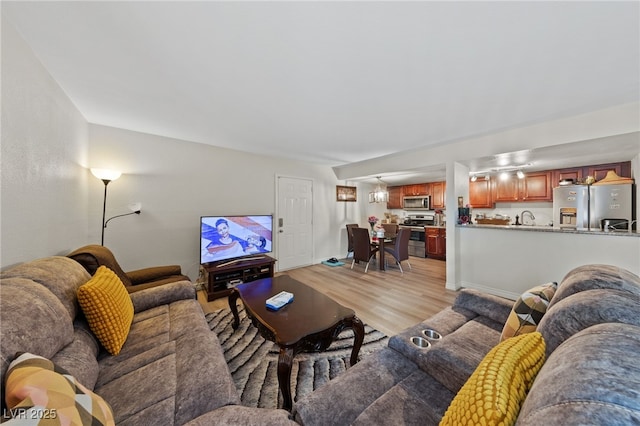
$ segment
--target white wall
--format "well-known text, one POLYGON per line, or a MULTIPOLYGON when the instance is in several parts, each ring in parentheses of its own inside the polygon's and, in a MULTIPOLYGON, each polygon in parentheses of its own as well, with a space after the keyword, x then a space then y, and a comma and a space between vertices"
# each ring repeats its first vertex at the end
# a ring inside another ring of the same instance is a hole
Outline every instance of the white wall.
POLYGON ((57 84, 42 66, 25 42, 3 16, 2 21, 2 99, 0 241, 0 268, 27 260, 58 254, 64 254, 85 242, 88 227, 87 216, 87 182, 85 170, 87 154, 86 145, 88 124, 57 84))
MULTIPOLYGON (((252 154, 174 139, 90 124, 89 149, 90 166, 122 170, 123 176, 108 185, 107 217, 129 212, 128 203, 142 202, 142 215, 119 218, 110 222, 105 232, 105 245, 113 250, 125 270, 160 264, 178 263, 191 278, 197 277, 199 261, 199 219, 201 215, 262 214, 275 213, 275 183, 277 175, 312 179, 314 183, 314 262, 345 255, 347 245, 345 224, 353 222, 365 226, 367 214, 381 214, 367 203, 368 186, 358 187, 358 202, 336 202, 336 185, 357 185, 338 180, 330 167, 252 154)), ((90 241, 99 244, 104 184, 99 180, 90 176, 89 189, 90 241)))
POLYGON ((560 282, 571 269, 584 264, 609 264, 624 268, 640 276, 640 236, 628 236, 585 234, 566 232, 544 232, 481 228, 456 227, 461 236, 457 254, 463 266, 460 281, 462 286, 478 289, 514 299, 531 287, 551 281, 560 282))

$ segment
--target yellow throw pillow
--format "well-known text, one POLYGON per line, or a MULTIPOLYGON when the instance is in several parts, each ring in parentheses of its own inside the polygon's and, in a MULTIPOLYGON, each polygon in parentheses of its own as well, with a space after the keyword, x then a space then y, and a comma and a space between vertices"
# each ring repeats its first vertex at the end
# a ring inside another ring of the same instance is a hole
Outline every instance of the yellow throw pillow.
POLYGON ((501 335, 501 341, 511 337, 535 331, 539 322, 545 314, 549 304, 557 289, 557 282, 551 282, 530 289, 523 293, 516 301, 504 326, 501 335))
POLYGON ((128 336, 134 313, 134 307, 128 292, 118 276, 111 270, 104 266, 100 266, 90 281, 79 287, 77 294, 79 303, 88 321, 90 328, 109 353, 113 355, 118 355, 128 336))
POLYGON ((79 383, 75 378, 46 358, 27 353, 21 353, 9 366, 6 376, 5 396, 7 407, 4 414, 11 416, 13 421, 6 424, 35 425, 60 425, 64 424, 75 425, 115 425, 112 409, 105 400, 79 383))
POLYGON ((545 342, 540 332, 533 332, 508 339, 495 346, 485 357, 452 401, 439 425, 514 425, 522 404, 536 376, 545 360, 545 342))

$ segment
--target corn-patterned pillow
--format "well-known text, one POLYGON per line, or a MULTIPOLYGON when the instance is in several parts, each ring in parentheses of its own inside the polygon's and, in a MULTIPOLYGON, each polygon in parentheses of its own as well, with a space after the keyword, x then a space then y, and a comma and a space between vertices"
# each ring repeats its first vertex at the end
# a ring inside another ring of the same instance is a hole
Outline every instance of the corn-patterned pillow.
POLYGON ((125 287, 117 275, 111 270, 104 266, 100 266, 90 281, 79 287, 77 294, 79 303, 88 321, 90 328, 109 353, 113 355, 118 355, 128 336, 134 313, 133 303, 125 287))
POLYGON ((89 390, 79 383, 75 378, 46 358, 27 353, 21 353, 9 366, 6 376, 5 396, 7 407, 6 413, 13 419, 5 424, 25 425, 36 425, 115 425, 113 414, 110 406, 104 399, 89 390))
POLYGON ((540 332, 533 332, 508 339, 495 346, 485 357, 452 401, 439 425, 511 425, 515 423, 522 404, 533 382, 545 359, 545 343, 540 332))
POLYGON ((515 303, 501 333, 501 341, 511 337, 530 332, 536 331, 538 324, 544 315, 552 298, 556 291, 557 287, 557 282, 551 282, 530 289, 522 294, 515 303))

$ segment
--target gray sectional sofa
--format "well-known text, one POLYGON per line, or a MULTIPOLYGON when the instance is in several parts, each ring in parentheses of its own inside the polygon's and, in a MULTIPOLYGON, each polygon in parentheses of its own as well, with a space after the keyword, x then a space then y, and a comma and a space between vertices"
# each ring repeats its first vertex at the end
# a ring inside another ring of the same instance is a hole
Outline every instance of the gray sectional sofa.
POLYGON ((78 263, 70 258, 54 256, 22 264, 2 272, 0 276, 0 377, 3 397, 7 368, 18 352, 27 352, 47 358, 70 373, 82 384, 108 402, 112 408, 117 425, 241 424, 294 424, 286 410, 271 410, 242 407, 216 335, 210 331, 201 307, 197 301, 193 284, 188 281, 176 282, 131 293, 135 314, 125 345, 117 356, 110 355, 102 348, 89 328, 76 299, 77 288, 91 279, 89 273, 78 263))
MULTIPOLYGON (((527 425, 591 424, 610 425, 640 424, 640 289, 640 277, 610 265, 586 265, 573 270, 562 280, 537 328, 546 342, 546 360, 538 374, 523 404, 516 424, 527 425)), ((513 306, 512 301, 471 290, 462 290, 451 307, 391 338, 388 347, 367 358, 294 404, 295 420, 304 425, 433 425, 439 423, 452 400, 488 352, 499 343, 502 329, 513 306), (421 336, 424 329, 436 330, 443 337, 425 349, 412 344, 411 337, 421 336)))

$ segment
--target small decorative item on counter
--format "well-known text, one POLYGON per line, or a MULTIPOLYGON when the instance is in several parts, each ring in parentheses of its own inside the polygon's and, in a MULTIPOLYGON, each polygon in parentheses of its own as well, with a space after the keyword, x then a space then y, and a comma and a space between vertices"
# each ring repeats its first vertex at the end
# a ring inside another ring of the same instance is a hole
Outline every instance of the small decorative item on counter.
POLYGON ((458 224, 471 224, 470 207, 469 203, 468 205, 467 203, 466 207, 459 207, 458 210, 458 224))

